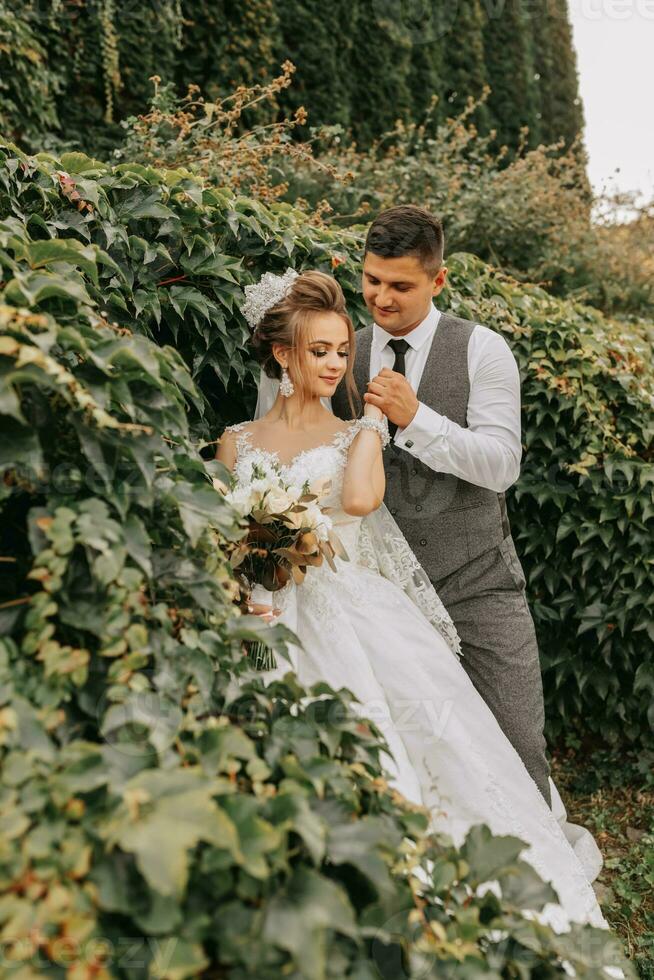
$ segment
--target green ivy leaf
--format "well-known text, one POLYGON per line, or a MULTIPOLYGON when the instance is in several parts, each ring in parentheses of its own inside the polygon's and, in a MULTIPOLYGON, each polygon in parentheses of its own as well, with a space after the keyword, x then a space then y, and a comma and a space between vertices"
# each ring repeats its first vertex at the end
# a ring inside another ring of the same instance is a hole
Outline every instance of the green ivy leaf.
POLYGON ((201 772, 187 770, 148 770, 127 781, 122 791, 123 802, 118 812, 100 827, 100 832, 109 847, 117 845, 127 852, 135 855, 139 869, 150 886, 164 896, 181 895, 188 881, 189 850, 202 840, 227 851, 236 858, 238 854, 238 833, 232 820, 213 800, 214 785, 201 772))
POLYGON ((264 918, 263 933, 267 941, 289 952, 293 958, 296 969, 309 980, 326 980, 326 940, 329 932, 336 931, 355 940, 356 936, 355 915, 345 891, 334 882, 309 869, 301 868, 295 871, 286 887, 273 896, 267 907, 264 918))

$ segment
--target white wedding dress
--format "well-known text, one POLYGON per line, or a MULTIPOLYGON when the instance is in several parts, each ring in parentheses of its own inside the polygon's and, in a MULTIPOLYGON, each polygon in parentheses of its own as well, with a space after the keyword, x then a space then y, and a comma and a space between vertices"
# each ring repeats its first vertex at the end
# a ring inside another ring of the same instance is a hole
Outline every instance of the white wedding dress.
MULTIPOLYGON (((538 917, 558 931, 565 931, 572 920, 607 927, 588 879, 561 827, 459 661, 457 632, 439 600, 423 608, 400 587, 370 567, 364 519, 347 515, 341 508, 342 482, 349 446, 360 427, 356 422, 329 443, 300 453, 284 466, 275 453, 254 446, 249 422, 230 427, 236 435, 237 455, 233 473, 238 487, 246 488, 252 481, 253 465, 277 464, 291 484, 299 485, 323 477, 331 478, 330 498, 322 503, 334 509, 331 515, 337 533, 348 554, 349 561, 337 560, 337 574, 326 564, 310 568, 302 585, 287 588, 280 619, 294 631, 303 646, 292 648, 293 668, 303 686, 324 680, 336 689, 347 687, 359 701, 352 706, 359 715, 375 722, 386 738, 393 757, 383 752, 383 762, 390 775, 389 783, 410 801, 426 807, 431 815, 430 829, 449 834, 459 845, 472 825, 486 823, 495 835, 514 835, 529 845, 523 856, 558 893, 560 905, 549 905, 538 917)), ((266 680, 282 677, 291 667, 279 656, 277 668, 263 673, 266 680)), ((405 539, 400 535, 406 553, 419 566, 405 539)))

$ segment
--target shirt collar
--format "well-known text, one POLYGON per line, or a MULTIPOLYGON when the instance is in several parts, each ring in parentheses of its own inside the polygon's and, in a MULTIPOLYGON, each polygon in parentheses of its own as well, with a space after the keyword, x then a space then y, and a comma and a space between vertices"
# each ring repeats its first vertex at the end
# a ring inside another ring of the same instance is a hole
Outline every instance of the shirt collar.
MULTIPOLYGON (((431 303, 430 309, 425 319, 408 334, 403 337, 413 350, 418 350, 426 343, 432 340, 442 313, 431 303)), ((377 323, 373 323, 373 336, 375 345, 378 351, 382 351, 390 341, 397 338, 380 327, 377 323)))

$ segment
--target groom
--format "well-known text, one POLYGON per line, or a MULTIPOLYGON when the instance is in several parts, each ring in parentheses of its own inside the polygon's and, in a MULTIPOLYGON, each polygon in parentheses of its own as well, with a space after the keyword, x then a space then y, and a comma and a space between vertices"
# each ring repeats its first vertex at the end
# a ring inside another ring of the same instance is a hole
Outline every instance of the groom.
MULTIPOLYGON (((383 211, 370 227, 365 246, 362 284, 364 301, 375 322, 357 333, 355 376, 360 395, 386 413, 393 440, 385 456, 388 507, 431 580, 460 633, 463 655, 461 662, 549 804, 549 768, 545 754, 543 693, 535 629, 525 596, 525 577, 512 540, 504 493, 519 477, 521 456, 520 381, 517 365, 506 340, 486 327, 437 310, 432 301, 446 285, 447 269, 443 264, 444 237, 440 220, 421 206, 400 206, 383 211)), ((347 395, 342 384, 332 400, 334 413, 348 419, 347 395)))

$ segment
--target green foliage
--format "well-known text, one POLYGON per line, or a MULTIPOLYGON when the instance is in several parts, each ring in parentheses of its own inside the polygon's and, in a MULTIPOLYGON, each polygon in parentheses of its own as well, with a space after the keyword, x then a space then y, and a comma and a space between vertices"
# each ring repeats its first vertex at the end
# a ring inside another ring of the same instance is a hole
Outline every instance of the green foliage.
MULTIPOLYGON (((651 245, 652 203, 642 206, 629 195, 593 197, 589 189, 584 156, 577 143, 562 153, 562 142, 530 149, 527 136, 518 153, 499 146, 493 134, 481 135, 474 120, 484 108, 472 101, 460 115, 443 120, 443 106, 436 97, 419 123, 401 121, 363 152, 343 138, 342 126, 311 128, 304 143, 297 136, 306 130, 306 113, 299 105, 291 119, 279 111, 279 102, 300 102, 293 92, 294 65, 285 61, 280 77, 210 103, 194 91, 180 100, 171 84, 157 81, 149 112, 123 121, 125 139, 113 157, 155 166, 186 167, 206 181, 264 201, 283 199, 308 211, 314 224, 331 223, 350 226, 388 206, 419 201, 442 217, 450 251, 470 251, 518 278, 542 283, 558 295, 573 295, 608 312, 650 317, 654 298, 654 277, 651 245)), ((411 85, 414 104, 435 65, 430 59, 437 42, 413 46, 411 85)), ((403 51, 411 36, 396 25, 393 33, 403 51)))
POLYGON ((42 145, 43 134, 58 128, 59 122, 56 105, 58 78, 48 64, 47 55, 39 35, 39 21, 28 17, 0 2, 0 129, 7 138, 28 146, 42 145))
POLYGON ((288 185, 287 200, 302 198, 315 210, 320 200, 328 200, 334 212, 329 222, 346 226, 374 216, 385 207, 418 201, 439 215, 444 225, 448 250, 471 252, 517 278, 544 284, 558 296, 572 295, 611 314, 626 314, 650 318, 654 304, 654 263, 651 246, 654 206, 637 204, 632 194, 593 198, 589 191, 584 160, 577 145, 563 152, 560 143, 510 154, 489 135, 481 135, 472 121, 479 108, 472 104, 460 115, 443 121, 437 104, 418 122, 399 125, 363 153, 334 139, 324 142, 316 158, 324 169, 306 167, 302 161, 285 161, 282 167, 288 185), (353 176, 344 182, 333 174, 347 172, 353 176))
MULTIPOLYGON (((334 221, 356 220, 368 213, 372 216, 392 204, 420 202, 442 218, 449 251, 469 251, 497 265, 510 274, 545 282, 559 291, 572 287, 596 287, 599 276, 592 241, 598 237, 591 225, 586 178, 578 155, 570 151, 562 155, 558 146, 526 150, 508 162, 505 151, 497 148, 492 136, 481 136, 471 119, 480 109, 472 103, 460 115, 442 122, 439 118, 439 106, 435 106, 420 123, 402 124, 364 153, 332 143, 319 156, 320 162, 348 168, 355 176, 346 184, 314 170, 290 183, 291 193, 301 194, 313 204, 326 197, 335 211, 334 221)), ((638 278, 639 273, 630 267, 613 266, 612 275, 638 278)))
POLYGON ((534 61, 539 91, 541 139, 548 144, 562 139, 568 147, 578 138, 583 126, 583 111, 579 94, 575 52, 572 40, 567 0, 535 0, 527 6, 532 26, 534 61))
POLYGON ((606 739, 650 739, 654 720, 654 631, 651 542, 654 513, 654 467, 652 461, 654 382, 646 330, 604 320, 598 312, 570 301, 555 300, 541 289, 522 287, 485 267, 477 260, 467 256, 453 262, 455 290, 443 299, 454 311, 500 330, 511 345, 521 370, 524 452, 520 479, 509 499, 513 534, 527 574, 530 605, 535 618, 542 657, 550 732, 557 735, 575 726, 602 734, 606 739))
MULTIPOLYGON (((543 655, 550 726, 554 732, 574 722, 612 737, 645 738, 654 720, 654 682, 651 553, 653 471, 651 458, 653 381, 647 330, 608 321, 590 308, 552 298, 541 289, 517 285, 470 256, 450 257, 452 289, 442 299, 452 310, 498 329, 510 342, 521 369, 525 448, 522 476, 511 497, 514 534, 529 577, 529 593, 543 655)), ((94 246, 103 250, 97 280, 84 274, 75 290, 96 302, 106 319, 178 351, 205 397, 206 411, 190 409, 192 433, 209 444, 226 424, 251 416, 256 370, 247 351, 248 330, 236 307, 244 285, 268 270, 281 271, 289 265, 335 272, 345 291, 356 326, 366 320, 359 289, 360 232, 317 229, 289 205, 266 206, 217 188, 202 187, 183 171, 162 172, 126 163, 113 169, 83 156, 24 158, 12 151, 8 156, 0 205, 18 223, 28 214, 27 231, 42 235, 42 222, 62 230, 79 263, 94 246)), ((6 289, 12 302, 31 305, 45 287, 39 267, 16 278, 6 289)))
POLYGON ((150 75, 158 73, 172 78, 179 58, 182 18, 178 0, 164 0, 159 4, 118 4, 113 0, 83 1, 75 4, 56 2, 37 3, 32 0, 20 0, 9 14, 0 3, 0 22, 14 34, 11 44, 0 46, 0 114, 6 139, 13 134, 26 149, 37 150, 47 146, 73 148, 82 147, 89 152, 108 153, 120 139, 119 119, 144 108, 151 90, 150 75))
POLYGON ((252 670, 242 644, 266 638, 283 657, 287 633, 239 615, 223 549, 240 531, 236 517, 214 485, 226 471, 200 454, 219 417, 244 410, 227 399, 223 385, 249 379, 243 320, 235 308, 244 284, 262 270, 287 263, 329 266, 339 249, 339 273, 351 297, 355 289, 355 240, 308 231, 300 214, 203 188, 186 175, 124 164, 113 169, 82 155, 26 157, 13 146, 2 146, 0 177, 0 426, 2 600, 0 604, 0 813, 3 830, 0 879, 5 977, 142 978, 228 977, 239 980, 373 976, 379 967, 417 978, 432 971, 454 977, 509 975, 549 980, 571 969, 588 978, 620 957, 610 936, 581 926, 560 937, 520 912, 540 908, 553 894, 520 859, 521 843, 474 827, 461 849, 425 833, 427 814, 390 791, 379 765, 381 735, 351 712, 348 692, 319 684, 306 692, 290 674, 267 689, 252 670), (429 864, 429 885, 421 886, 414 871, 429 864), (484 885, 498 881, 502 898, 484 885))
POLYGON ((409 80, 412 54, 411 40, 402 29, 398 29, 395 18, 388 12, 385 4, 375 4, 372 11, 363 2, 359 7, 359 15, 355 26, 349 70, 351 74, 351 113, 355 138, 363 144, 368 146, 375 136, 393 127, 397 119, 408 118, 412 102, 409 80))
POLYGON ((565 744, 574 746, 558 752, 554 760, 553 777, 564 796, 570 819, 587 827, 597 840, 604 856, 604 866, 596 884, 607 919, 621 936, 642 980, 651 980, 654 976, 654 753, 627 754, 622 747, 611 751, 579 745, 579 740, 569 737, 565 744))
POLYGON ((123 70, 126 66, 117 61, 118 42, 110 15, 111 6, 104 3, 93 7, 85 2, 79 5, 53 4, 51 17, 40 28, 49 64, 55 66, 59 79, 59 95, 57 102, 59 125, 55 133, 49 133, 50 144, 38 138, 28 145, 35 152, 52 145, 56 152, 57 145, 100 152, 113 145, 120 131, 115 123, 114 114, 115 105, 123 86, 123 70))
POLYGON ((151 75, 175 83, 179 96, 197 84, 211 102, 240 86, 263 83, 287 57, 298 66, 297 86, 279 101, 284 110, 306 107, 311 125, 335 124, 351 128, 355 138, 363 147, 412 113, 424 113, 434 94, 442 97, 441 117, 462 110, 469 98, 478 99, 487 83, 498 90, 489 108, 480 103, 475 119, 485 132, 491 123, 498 127, 498 143, 517 148, 519 126, 528 123, 536 135, 542 118, 543 138, 550 143, 562 136, 571 142, 581 126, 575 65, 565 0, 543 0, 526 6, 521 0, 485 5, 476 0, 449 5, 336 0, 328 5, 312 0, 162 0, 158 4, 120 3, 115 0, 43 0, 20 0, 15 4, 0 3, 0 32, 10 43, 0 43, 0 116, 7 136, 20 140, 25 149, 36 150, 44 145, 107 156, 120 140, 119 122, 146 109, 151 75), (532 61, 540 75, 536 94, 532 61), (519 107, 511 114, 511 95, 519 107))
MULTIPOLYGON (((214 101, 240 85, 264 83, 287 56, 276 59, 276 48, 278 37, 278 14, 274 0, 242 0, 238 3, 227 0, 181 0, 180 5, 183 20, 180 25, 181 44, 174 73, 180 90, 184 93, 190 84, 199 85, 208 99, 214 101)), ((167 81, 169 76, 160 72, 167 81)))
POLYGON ((177 97, 172 83, 161 84, 158 77, 153 77, 154 91, 149 112, 123 121, 125 136, 122 147, 114 150, 114 159, 169 169, 186 168, 199 179, 239 193, 246 193, 261 201, 275 200, 285 194, 288 185, 280 180, 279 161, 289 160, 330 173, 337 179, 336 173, 314 159, 311 144, 293 141, 293 133, 306 121, 306 114, 300 106, 292 117, 274 121, 279 93, 290 85, 296 67, 286 60, 279 76, 265 85, 241 86, 233 95, 209 103, 191 86, 182 100, 177 97))
MULTIPOLYGON (((479 100, 489 82, 484 49, 484 15, 480 0, 468 0, 468 2, 457 5, 450 31, 446 37, 445 52, 445 71, 446 85, 445 96, 448 104, 457 115, 464 109, 468 100, 479 100)), ((475 121, 485 131, 488 127, 488 112, 484 103, 480 103, 477 108, 475 121)))
POLYGON ((328 5, 316 0, 277 0, 275 5, 280 23, 280 34, 277 59, 280 64, 288 57, 297 69, 297 75, 293 85, 279 101, 285 109, 294 111, 302 106, 311 108, 309 123, 313 126, 327 124, 348 127, 352 120, 352 91, 357 82, 350 69, 353 50, 356 40, 354 33, 358 15, 358 3, 351 0, 336 0, 328 5))
POLYGON ((523 127, 529 130, 528 145, 535 147, 541 142, 538 98, 529 32, 530 25, 522 0, 508 0, 505 4, 492 10, 487 10, 484 31, 484 52, 489 84, 491 89, 488 104, 491 125, 499 132, 501 141, 516 149, 520 144, 523 127))
POLYGON ((108 122, 122 119, 130 113, 143 111, 151 90, 150 76, 157 74, 171 79, 182 58, 181 46, 184 14, 179 0, 160 0, 157 4, 131 4, 123 11, 120 2, 112 3, 107 15, 107 25, 101 20, 103 31, 103 73, 105 92, 105 118, 108 122), (116 54, 116 84, 111 77, 111 57, 109 41, 115 31, 116 54), (109 86, 115 90, 115 95, 109 95, 109 86))
POLYGON ((422 44, 414 44, 412 51, 408 81, 412 97, 412 105, 411 118, 420 119, 429 111, 433 102, 437 106, 440 115, 443 111, 444 57, 441 44, 436 40, 430 40, 422 44))

